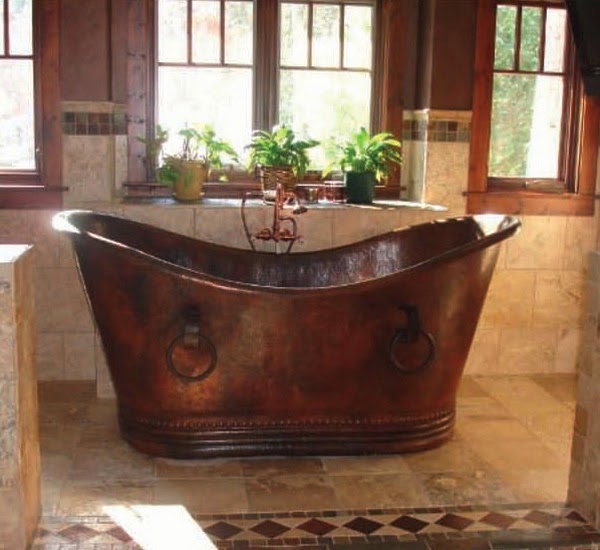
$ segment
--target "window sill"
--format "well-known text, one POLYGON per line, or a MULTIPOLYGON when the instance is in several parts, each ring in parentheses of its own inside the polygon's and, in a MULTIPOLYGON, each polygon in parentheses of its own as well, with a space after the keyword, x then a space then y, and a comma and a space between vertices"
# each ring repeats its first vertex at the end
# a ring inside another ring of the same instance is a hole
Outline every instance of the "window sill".
POLYGON ((595 199, 594 195, 588 195, 569 193, 549 193, 530 191, 490 191, 482 193, 474 192, 467 192, 467 214, 489 213, 525 215, 587 216, 594 216, 595 199))
POLYGON ((32 185, 0 185, 0 209, 60 209, 62 206, 62 193, 68 189, 67 187, 32 185))

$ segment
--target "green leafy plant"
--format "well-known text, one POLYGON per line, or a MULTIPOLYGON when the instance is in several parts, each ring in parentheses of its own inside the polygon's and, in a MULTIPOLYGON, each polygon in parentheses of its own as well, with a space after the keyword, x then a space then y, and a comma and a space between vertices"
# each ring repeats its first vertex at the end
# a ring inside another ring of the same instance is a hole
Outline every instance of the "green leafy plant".
POLYGON ((174 154, 166 155, 157 171, 157 181, 171 185, 176 181, 180 173, 182 162, 192 162, 205 164, 209 168, 221 169, 223 165, 224 157, 233 162, 238 162, 238 155, 231 145, 226 141, 218 137, 213 127, 209 124, 202 126, 199 131, 195 128, 185 128, 177 132, 183 139, 180 151, 174 154))
POLYGON ((319 145, 318 141, 311 139, 303 140, 297 139, 293 130, 285 126, 275 126, 271 132, 260 130, 253 132, 251 142, 245 148, 249 150, 249 170, 258 165, 264 167, 291 167, 296 177, 301 177, 305 172, 309 163, 308 149, 319 145))
POLYGON ((164 145, 168 139, 168 131, 164 129, 158 124, 156 126, 156 137, 148 139, 139 136, 135 139, 146 146, 146 155, 145 160, 148 166, 149 171, 153 174, 155 173, 159 165, 160 159, 164 145))
POLYGON ((373 173, 378 181, 389 174, 390 166, 394 164, 402 165, 401 143, 390 132, 383 132, 371 135, 363 126, 359 131, 337 146, 337 159, 322 172, 324 176, 329 174, 337 165, 342 172, 373 173))

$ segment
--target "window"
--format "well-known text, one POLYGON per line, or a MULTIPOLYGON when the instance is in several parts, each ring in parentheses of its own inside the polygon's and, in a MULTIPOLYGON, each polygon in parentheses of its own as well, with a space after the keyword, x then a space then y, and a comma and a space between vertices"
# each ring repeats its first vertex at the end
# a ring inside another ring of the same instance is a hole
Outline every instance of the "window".
POLYGON ((0 90, 0 123, 3 129, 0 135, 0 207, 17 207, 55 206, 60 204, 60 194, 47 192, 61 189, 61 149, 60 102, 58 75, 59 0, 36 2, 32 0, 0 0, 0 78, 3 84, 0 90))
MULTIPOLYGON (((240 151, 249 142, 252 129, 271 127, 273 119, 290 126, 302 136, 323 139, 333 136, 342 136, 361 127, 372 125, 373 43, 374 0, 282 1, 275 12, 269 12, 263 0, 157 0, 157 122, 169 131, 172 138, 181 127, 210 123, 240 151), (275 60, 274 68, 265 66, 264 60, 275 60), (265 109, 257 106, 267 98, 265 109)), ((316 164, 326 165, 322 152, 316 164)), ((175 147, 174 138, 166 148, 175 147)))
POLYGON ((567 14, 562 1, 554 0, 482 0, 479 7, 476 64, 476 85, 474 99, 468 200, 469 212, 492 211, 531 214, 593 214, 596 158, 598 146, 598 101, 584 98, 568 26, 567 14))

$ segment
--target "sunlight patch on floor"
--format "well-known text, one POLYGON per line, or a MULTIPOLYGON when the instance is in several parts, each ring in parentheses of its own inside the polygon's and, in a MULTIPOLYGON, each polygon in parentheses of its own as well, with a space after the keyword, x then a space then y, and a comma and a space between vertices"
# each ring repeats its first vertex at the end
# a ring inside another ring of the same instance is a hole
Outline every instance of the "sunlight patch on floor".
POLYGON ((145 550, 171 550, 176 541, 177 548, 183 550, 217 550, 215 545, 193 519, 185 507, 178 505, 112 505, 103 507, 103 512, 108 515, 123 529, 145 550))

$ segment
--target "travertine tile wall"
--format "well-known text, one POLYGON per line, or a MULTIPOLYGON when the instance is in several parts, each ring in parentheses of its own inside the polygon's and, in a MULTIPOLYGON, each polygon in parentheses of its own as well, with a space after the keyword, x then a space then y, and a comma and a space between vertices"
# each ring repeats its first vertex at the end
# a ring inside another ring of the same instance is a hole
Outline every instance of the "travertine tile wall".
MULTIPOLYGON (((581 336, 583 296, 586 254, 596 247, 597 216, 588 218, 552 217, 523 217, 523 231, 503 247, 467 367, 470 373, 574 372, 576 354, 581 336)), ((34 251, 38 329, 38 363, 40 379, 95 379, 97 366, 104 362, 68 243, 52 231, 50 223, 53 212, 0 210, 0 242, 37 244, 34 251)), ((312 250, 350 242, 421 220, 465 213, 464 191, 467 184, 469 144, 463 140, 432 141, 449 133, 437 131, 452 119, 465 126, 469 120, 469 112, 430 112, 426 116, 435 132, 429 132, 430 140, 409 139, 405 146, 405 167, 413 166, 410 177, 424 182, 425 201, 449 207, 448 213, 386 210, 363 208, 310 211, 300 218, 300 230, 306 240, 297 250, 312 250)), ((206 209, 181 205, 120 205, 113 200, 126 173, 126 142, 124 136, 69 135, 65 137, 64 170, 65 182, 71 187, 65 198, 66 207, 93 208, 112 212, 214 242, 246 247, 237 208, 206 209)), ((267 224, 266 209, 249 209, 249 223, 253 228, 267 224)), ((83 107, 93 112, 111 108, 100 104, 69 104, 68 109, 74 112, 83 107)))
POLYGON ((583 338, 578 359, 578 376, 577 405, 575 413, 575 424, 572 449, 568 500, 588 519, 600 527, 600 253, 594 252, 589 255, 589 265, 586 294, 587 298, 583 338))
POLYGON ((32 253, 28 246, 10 245, 0 246, 0 548, 13 549, 27 548, 34 536, 40 514, 40 462, 35 354, 34 345, 34 318, 32 268, 32 253))
MULTIPOLYGON (((520 233, 502 245, 502 249, 466 368, 466 372, 479 374, 541 372, 575 372, 576 356, 582 334, 587 254, 596 248, 598 221, 597 214, 591 217, 541 216, 520 216, 523 225, 520 233)), ((469 142, 452 142, 428 140, 426 154, 425 201, 448 207, 448 216, 463 215, 466 210, 465 192, 467 187, 469 152, 469 142)), ((430 120, 443 119, 464 122, 470 113, 430 112, 430 120)))

